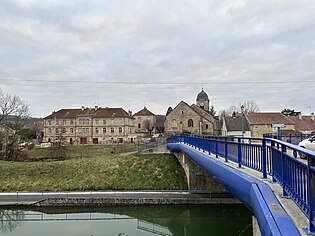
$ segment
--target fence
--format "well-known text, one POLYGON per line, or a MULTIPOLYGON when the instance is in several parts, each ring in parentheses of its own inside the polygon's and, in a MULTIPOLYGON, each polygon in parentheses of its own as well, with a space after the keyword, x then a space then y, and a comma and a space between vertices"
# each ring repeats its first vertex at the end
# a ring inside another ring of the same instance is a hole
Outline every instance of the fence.
POLYGON ((309 231, 315 234, 315 219, 314 221, 315 207, 315 153, 308 150, 289 143, 274 139, 266 138, 251 138, 229 137, 194 136, 182 135, 178 136, 173 136, 167 141, 171 143, 182 143, 198 149, 203 152, 213 155, 218 158, 224 158, 226 162, 231 161, 237 163, 239 167, 244 166, 262 172, 263 178, 267 178, 267 174, 271 176, 273 181, 278 183, 282 186, 283 192, 281 195, 291 197, 309 219, 309 231), (307 157, 307 163, 294 157, 293 152, 299 153, 307 157))

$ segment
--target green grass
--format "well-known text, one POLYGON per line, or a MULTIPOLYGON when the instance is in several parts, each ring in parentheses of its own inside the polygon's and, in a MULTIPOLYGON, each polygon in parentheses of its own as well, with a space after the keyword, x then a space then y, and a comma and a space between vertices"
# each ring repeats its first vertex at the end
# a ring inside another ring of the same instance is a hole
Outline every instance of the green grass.
MULTIPOLYGON (((33 191, 37 192, 54 191, 76 191, 99 190, 168 190, 187 189, 187 184, 182 169, 174 156, 165 154, 159 155, 122 155, 116 154, 131 151, 117 145, 115 150, 115 154, 111 154, 112 146, 78 146, 67 149, 67 153, 71 156, 76 157, 78 153, 91 158, 74 159, 52 162, 12 162, 0 161, 0 192, 33 191)), ((41 149, 32 151, 33 157, 40 158, 46 155, 47 149, 41 149)))

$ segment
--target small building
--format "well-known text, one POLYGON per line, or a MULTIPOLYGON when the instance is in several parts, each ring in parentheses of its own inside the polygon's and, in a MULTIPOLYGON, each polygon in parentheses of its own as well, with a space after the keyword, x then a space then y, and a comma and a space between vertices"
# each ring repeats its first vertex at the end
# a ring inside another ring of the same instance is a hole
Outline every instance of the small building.
POLYGON ((83 107, 80 109, 61 109, 44 118, 44 142, 61 142, 65 144, 104 144, 111 143, 134 142, 135 138, 136 138, 134 124, 134 119, 130 113, 127 113, 123 108, 102 108, 97 106, 94 108, 89 108, 83 107))
POLYGON ((156 115, 154 114, 145 107, 143 109, 135 113, 133 116, 135 120, 135 132, 138 133, 146 134, 150 134, 153 132, 155 132, 156 126, 156 115))
POLYGON ((166 134, 172 134, 187 133, 191 134, 212 135, 218 135, 221 133, 221 129, 219 119, 210 113, 209 109, 210 105, 210 100, 207 94, 202 90, 197 96, 196 100, 196 104, 188 105, 186 102, 182 101, 173 109, 169 107, 165 120, 164 125, 166 134))
POLYGON ((235 111, 232 115, 232 117, 223 117, 222 122, 223 120, 222 129, 222 135, 225 136, 237 136, 241 137, 242 136, 242 132, 244 132, 243 135, 245 137, 251 137, 251 133, 247 120, 245 116, 244 115, 242 119, 242 114, 240 113, 235 113, 235 111))

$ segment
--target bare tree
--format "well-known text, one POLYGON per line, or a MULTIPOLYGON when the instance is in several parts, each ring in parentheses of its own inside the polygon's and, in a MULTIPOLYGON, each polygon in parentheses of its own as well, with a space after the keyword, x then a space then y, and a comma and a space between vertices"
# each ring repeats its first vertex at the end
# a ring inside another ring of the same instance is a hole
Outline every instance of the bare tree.
POLYGON ((149 134, 150 136, 151 134, 151 133, 154 127, 153 126, 153 122, 151 120, 147 119, 143 122, 143 123, 145 130, 146 128, 149 134))
POLYGON ((232 116, 233 112, 237 112, 241 113, 242 111, 241 107, 244 106, 244 112, 247 113, 252 113, 259 112, 260 110, 259 106, 252 100, 248 100, 246 101, 241 103, 241 102, 237 105, 239 106, 233 105, 232 105, 227 109, 222 110, 219 114, 220 114, 220 118, 230 116, 232 116))
POLYGON ((239 104, 238 108, 239 108, 240 111, 242 104, 244 107, 244 112, 247 113, 252 113, 259 112, 260 110, 259 106, 252 100, 248 100, 244 102, 239 104))
MULTIPOLYGON (((233 112, 238 111, 238 108, 234 105, 231 106, 227 109, 225 109, 219 112, 220 119, 222 119, 224 117, 232 116, 233 112)), ((239 110, 241 110, 240 108, 239 110)))
POLYGON ((7 127, 2 130, 11 129, 15 132, 10 132, 10 135, 8 137, 8 132, 2 132, 2 137, 0 140, 1 144, 3 150, 4 148, 3 157, 6 160, 17 160, 22 154, 21 150, 19 147, 19 136, 20 132, 23 128, 25 126, 26 122, 29 117, 29 105, 19 97, 15 95, 4 94, 2 90, 0 90, 0 126, 7 127), (3 139, 5 141, 3 144, 3 139))
POLYGON ((13 210, 7 210, 3 209, 1 210, 0 211, 0 231, 3 233, 9 233, 13 232, 16 228, 23 225, 23 221, 25 220, 25 215, 24 211, 20 210, 16 210, 12 211, 13 210))

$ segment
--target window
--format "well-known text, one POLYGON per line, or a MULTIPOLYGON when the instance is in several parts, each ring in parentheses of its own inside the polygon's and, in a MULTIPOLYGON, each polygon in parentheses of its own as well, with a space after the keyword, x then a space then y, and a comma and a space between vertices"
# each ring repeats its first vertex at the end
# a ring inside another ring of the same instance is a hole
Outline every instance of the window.
POLYGON ((89 128, 85 128, 85 133, 88 134, 89 134, 89 128))
POLYGON ((205 127, 207 128, 205 129, 209 129, 209 125, 207 123, 205 127))
POLYGON ((74 129, 72 128, 70 128, 70 133, 74 133, 74 129))
POLYGON ((66 120, 63 120, 63 125, 66 125, 66 120))
POLYGON ((82 128, 79 128, 78 131, 79 134, 82 134, 82 128))
POLYGON ((48 125, 51 125, 52 124, 51 120, 48 120, 48 125))
POLYGON ((141 123, 138 123, 138 127, 140 130, 141 126, 141 123))
POLYGON ((95 124, 98 125, 99 123, 99 119, 95 119, 95 124))
POLYGON ((51 134, 52 131, 50 127, 48 130, 49 135, 50 134, 51 134))
POLYGON ((56 125, 59 125, 59 120, 56 120, 56 125))
POLYGON ((85 121, 88 126, 89 124, 89 119, 85 119, 87 120, 85 121))
POLYGON ((176 126, 177 128, 177 122, 174 118, 171 122, 171 126, 175 128, 176 126))
POLYGON ((72 120, 70 120, 70 124, 73 125, 74 123, 74 121, 72 120))
POLYGON ((193 121, 194 120, 190 119, 188 121, 188 127, 193 127, 193 121))
POLYGON ((103 128, 103 134, 107 133, 106 132, 106 128, 103 128))
POLYGON ((106 119, 103 119, 103 125, 106 125, 106 119))
POLYGON ((181 111, 182 116, 184 113, 184 111, 181 111))
POLYGON ((119 127, 119 133, 122 133, 122 127, 119 127))
POLYGON ((66 133, 67 131, 66 127, 65 129, 64 127, 62 130, 63 133, 66 133))
POLYGON ((99 129, 97 128, 95 128, 95 134, 98 134, 99 133, 99 129))
POLYGON ((82 125, 83 124, 82 119, 79 119, 79 125, 82 125))
POLYGON ((114 133, 114 128, 112 126, 111 131, 111 133, 114 133))

